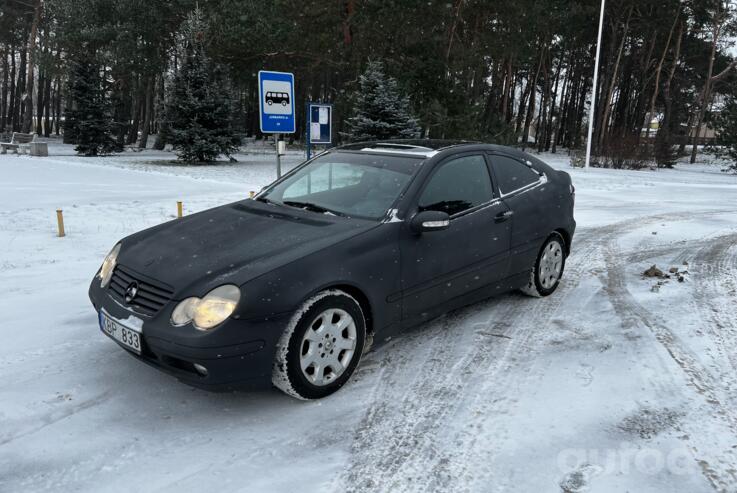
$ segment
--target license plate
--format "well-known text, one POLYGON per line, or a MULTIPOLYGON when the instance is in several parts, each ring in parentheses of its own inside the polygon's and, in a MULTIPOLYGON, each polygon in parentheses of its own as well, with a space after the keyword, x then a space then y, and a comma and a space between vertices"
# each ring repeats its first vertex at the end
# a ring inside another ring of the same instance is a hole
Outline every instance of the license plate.
POLYGON ((137 354, 141 355, 141 344, 142 344, 140 332, 131 328, 125 326, 112 319, 104 313, 100 311, 100 326, 102 331, 127 349, 137 354))

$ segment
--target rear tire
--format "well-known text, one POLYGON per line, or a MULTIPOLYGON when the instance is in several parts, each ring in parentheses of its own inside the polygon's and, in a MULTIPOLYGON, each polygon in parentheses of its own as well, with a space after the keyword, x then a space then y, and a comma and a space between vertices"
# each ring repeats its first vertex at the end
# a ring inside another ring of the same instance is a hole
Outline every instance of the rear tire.
POLYGON ((366 341, 366 328, 365 319, 359 303, 354 298, 342 291, 335 289, 324 291, 306 301, 295 313, 278 343, 272 374, 272 383, 278 388, 289 395, 302 400, 322 398, 334 393, 346 383, 359 363, 366 341))
POLYGON ((535 297, 543 297, 551 295, 558 287, 564 271, 566 257, 565 252, 565 241, 559 233, 553 233, 545 242, 539 252, 535 262, 530 272, 530 278, 527 286, 523 287, 521 291, 526 294, 535 297))

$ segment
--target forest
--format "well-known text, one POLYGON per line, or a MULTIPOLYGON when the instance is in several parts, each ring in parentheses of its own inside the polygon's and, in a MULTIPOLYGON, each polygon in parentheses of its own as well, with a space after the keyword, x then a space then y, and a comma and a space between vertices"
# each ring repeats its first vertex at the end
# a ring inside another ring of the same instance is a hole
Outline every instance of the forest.
MULTIPOLYGON (((182 26, 196 8, 201 14, 203 27, 197 35, 219 73, 217 91, 232 101, 232 125, 241 136, 259 136, 257 72, 261 69, 294 72, 298 115, 304 114, 304 101, 332 102, 335 106, 334 123, 339 135, 345 136, 346 122, 353 113, 361 76, 371 62, 378 62, 405 96, 423 137, 473 139, 555 152, 562 148, 576 150, 585 146, 589 104, 595 101, 593 151, 598 164, 617 167, 650 160, 666 167, 691 152, 692 163, 704 146, 737 149, 737 63, 733 46, 737 28, 737 5, 730 0, 610 0, 606 3, 598 90, 592 95, 600 2, 596 0, 520 0, 513 2, 473 0, 0 0, 0 130, 34 132, 42 136, 63 135, 66 142, 74 142, 75 132, 64 129, 80 98, 79 66, 93 74, 98 93, 94 103, 114 124, 112 130, 117 145, 146 146, 151 135, 159 134, 155 147, 164 148, 167 133, 162 131, 164 109, 175 90, 172 81, 182 66, 182 26)), ((304 119, 299 117, 295 141, 304 133, 304 119)))

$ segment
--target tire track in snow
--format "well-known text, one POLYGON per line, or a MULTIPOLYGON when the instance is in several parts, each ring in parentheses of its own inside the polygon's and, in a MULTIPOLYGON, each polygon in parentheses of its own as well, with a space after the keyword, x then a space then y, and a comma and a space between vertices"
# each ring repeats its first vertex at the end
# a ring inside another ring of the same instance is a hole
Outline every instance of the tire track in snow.
MULTIPOLYGON (((649 311, 636 300, 627 287, 625 266, 622 260, 624 256, 620 254, 614 238, 607 243, 607 252, 605 256, 607 269, 607 282, 606 289, 615 311, 622 321, 625 328, 630 329, 641 327, 647 328, 665 349, 671 358, 681 369, 688 383, 700 394, 704 397, 705 403, 711 410, 714 417, 723 421, 731 431, 737 430, 737 415, 734 410, 734 404, 726 402, 720 391, 720 381, 725 381, 721 375, 713 376, 692 351, 685 346, 676 334, 657 316, 649 311)), ((702 458, 710 451, 707 445, 703 448, 690 444, 695 456, 700 458, 698 462, 705 477, 717 491, 729 491, 737 481, 737 460, 733 450, 729 450, 721 457, 717 457, 708 461, 702 458)))
MULTIPOLYGON (((454 339, 463 335, 457 333, 457 322, 462 322, 466 318, 462 310, 446 316, 431 329, 431 334, 421 334, 431 345, 421 365, 417 369, 411 356, 404 356, 400 365, 382 366, 381 381, 374 391, 374 403, 367 412, 358 428, 351 451, 354 459, 352 465, 345 478, 346 491, 384 490, 411 488, 411 484, 403 485, 404 480, 418 480, 421 472, 414 467, 418 460, 423 465, 435 460, 443 461, 443 451, 435 447, 435 439, 445 417, 451 412, 452 402, 459 399, 468 378, 468 367, 481 353, 494 350, 480 347, 455 361, 453 357, 458 348, 454 344, 454 339), (403 374, 413 374, 414 378, 407 382, 402 382, 403 374)), ((412 353, 414 348, 407 348, 405 344, 398 344, 394 352, 412 353)), ((393 354, 389 359, 392 363, 396 362, 393 354)))
MULTIPOLYGON (((673 214, 661 214, 644 218, 640 218, 636 221, 624 221, 601 227, 587 229, 574 240, 574 250, 566 266, 566 272, 567 276, 556 294, 550 297, 535 301, 535 307, 539 308, 547 317, 540 318, 537 312, 532 317, 528 313, 520 323, 530 320, 533 325, 538 324, 543 326, 553 318, 555 313, 568 297, 572 295, 571 291, 578 286, 584 273, 592 268, 592 261, 596 258, 600 258, 607 244, 616 236, 652 223, 659 222, 665 219, 686 219, 692 214, 675 213, 673 214), (566 294, 562 297, 558 296, 561 290, 566 294)), ((466 451, 463 459, 464 469, 470 471, 467 478, 470 482, 474 477, 473 472, 489 462, 487 458, 471 452, 480 436, 474 435, 470 441, 461 446, 456 450, 466 451)), ((482 406, 483 412, 478 413, 483 416, 495 411, 488 406, 482 406)), ((535 364, 531 354, 534 347, 530 347, 527 364, 535 364)), ((725 211, 703 211, 702 215, 720 214, 725 211)), ((482 489, 489 488, 487 483, 482 489)), ((485 404, 492 402, 487 400, 485 404)), ((469 484, 462 481, 461 484, 469 484)))
POLYGON ((690 262, 696 285, 695 295, 696 307, 703 315, 704 319, 712 322, 709 326, 709 333, 719 347, 720 352, 729 363, 733 371, 737 371, 737 310, 737 232, 715 238, 711 238, 703 247, 698 250, 690 262))
POLYGON ((37 432, 47 427, 83 411, 93 408, 103 403, 109 399, 111 395, 111 391, 106 391, 94 397, 73 405, 66 406, 59 410, 50 412, 42 416, 33 416, 34 421, 42 421, 32 427, 23 430, 10 432, 0 437, 0 447, 11 442, 37 432))
MULTIPOLYGON (((460 432, 442 442, 438 439, 448 418, 472 405, 479 410, 467 429, 482 425, 495 426, 495 414, 510 412, 515 400, 511 395, 510 380, 520 375, 499 370, 510 366, 512 355, 530 360, 538 340, 530 338, 554 318, 557 309, 571 296, 584 277, 594 275, 592 262, 601 256, 606 245, 615 236, 651 223, 667 220, 689 219, 696 215, 724 214, 728 212, 720 209, 693 213, 666 213, 582 230, 577 233, 559 290, 551 297, 536 300, 509 296, 493 300, 486 314, 490 325, 504 321, 509 325, 499 336, 510 337, 508 344, 496 344, 482 351, 477 343, 467 347, 462 328, 455 332, 434 327, 415 329, 408 341, 405 336, 396 342, 390 354, 380 354, 381 361, 369 405, 355 432, 348 471, 336 480, 337 489, 348 491, 422 491, 447 488, 455 490, 474 481, 478 467, 492 463, 489 455, 480 457, 473 450, 479 446, 477 434, 460 432), (490 374, 494 376, 493 392, 483 396, 471 383, 481 377, 488 379, 490 374), (429 347, 425 358, 420 363, 412 354, 420 344, 429 347), (448 358, 458 358, 456 365, 449 365, 448 358), (414 375, 409 382, 403 381, 403 375, 414 375)), ((445 327, 474 313, 466 307, 441 319, 445 327)))
MULTIPOLYGON (((519 341, 517 345, 508 347, 503 359, 493 364, 495 378, 488 378, 489 371, 479 367, 476 372, 483 376, 490 388, 488 394, 478 392, 465 396, 465 407, 472 408, 477 419, 467 426, 475 430, 485 425, 486 430, 495 429, 491 436, 508 438, 504 427, 489 417, 511 413, 517 399, 513 394, 518 385, 514 384, 521 375, 515 372, 507 372, 497 375, 500 369, 506 369, 513 365, 527 367, 527 379, 540 377, 531 371, 535 363, 534 355, 543 338, 534 336, 539 335, 541 330, 547 327, 556 316, 561 306, 573 296, 576 289, 599 254, 600 238, 630 226, 621 222, 620 224, 586 230, 575 244, 574 250, 567 260, 564 276, 556 293, 548 297, 536 299, 524 297, 501 301, 517 305, 507 323, 516 329, 519 341)), ((462 484, 468 491, 475 491, 473 484, 477 481, 483 481, 483 487, 479 485, 479 489, 488 489, 488 478, 480 478, 478 472, 488 469, 499 447, 484 442, 489 433, 481 434, 470 432, 454 437, 451 453, 452 462, 458 466, 453 477, 446 474, 444 483, 436 481, 426 484, 427 488, 419 489, 428 491, 445 490, 459 491, 462 484), (480 453, 479 448, 486 448, 480 453)), ((439 469, 437 464, 432 471, 439 469)))
MULTIPOLYGON (((417 491, 452 487, 462 477, 461 485, 473 479, 474 465, 490 463, 489 457, 476 457, 472 450, 478 443, 478 436, 468 433, 454 437, 441 448, 434 440, 449 416, 472 403, 478 409, 476 423, 468 423, 468 429, 485 422, 496 413, 509 411, 511 399, 507 394, 511 386, 504 381, 510 379, 509 373, 498 374, 499 370, 509 365, 512 355, 529 356, 536 341, 530 344, 531 337, 554 318, 557 310, 570 296, 591 267, 592 260, 599 254, 603 239, 639 225, 625 221, 616 224, 585 230, 574 240, 574 249, 568 260, 559 291, 553 296, 542 299, 515 297, 496 298, 488 317, 487 325, 505 321, 507 329, 497 335, 511 338, 507 344, 485 348, 483 344, 475 344, 469 349, 460 345, 461 334, 450 337, 450 330, 443 330, 444 336, 440 345, 438 338, 426 333, 421 335, 429 338, 436 354, 441 345, 451 344, 442 353, 459 352, 461 360, 452 370, 463 369, 439 380, 438 374, 447 373, 445 364, 438 364, 437 358, 429 357, 419 369, 412 367, 406 359, 401 366, 382 364, 379 384, 374 388, 373 404, 367 411, 355 434, 350 467, 340 480, 345 491, 379 491, 394 490, 417 491), (468 390, 469 383, 480 375, 487 379, 495 375, 493 395, 474 394, 468 390), (406 386, 396 385, 396 372, 416 371, 412 384, 406 386)), ((469 309, 463 309, 444 321, 452 320, 469 309)), ((653 217, 652 221, 662 220, 662 216, 653 217)))

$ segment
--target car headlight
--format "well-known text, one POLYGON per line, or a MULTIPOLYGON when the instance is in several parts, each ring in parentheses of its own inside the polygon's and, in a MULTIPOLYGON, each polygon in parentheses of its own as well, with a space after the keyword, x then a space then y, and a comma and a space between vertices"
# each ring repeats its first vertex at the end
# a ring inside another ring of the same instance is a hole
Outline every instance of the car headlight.
POLYGON ((175 308, 172 314, 171 321, 173 325, 178 326, 193 322, 194 327, 200 330, 210 330, 225 321, 235 310, 240 299, 240 289, 234 285, 223 285, 209 292, 202 298, 191 297, 180 302, 175 308))
POLYGON ((98 277, 101 281, 101 288, 105 288, 109 282, 117 262, 117 259, 121 246, 118 242, 108 254, 105 258, 98 274, 98 277))

